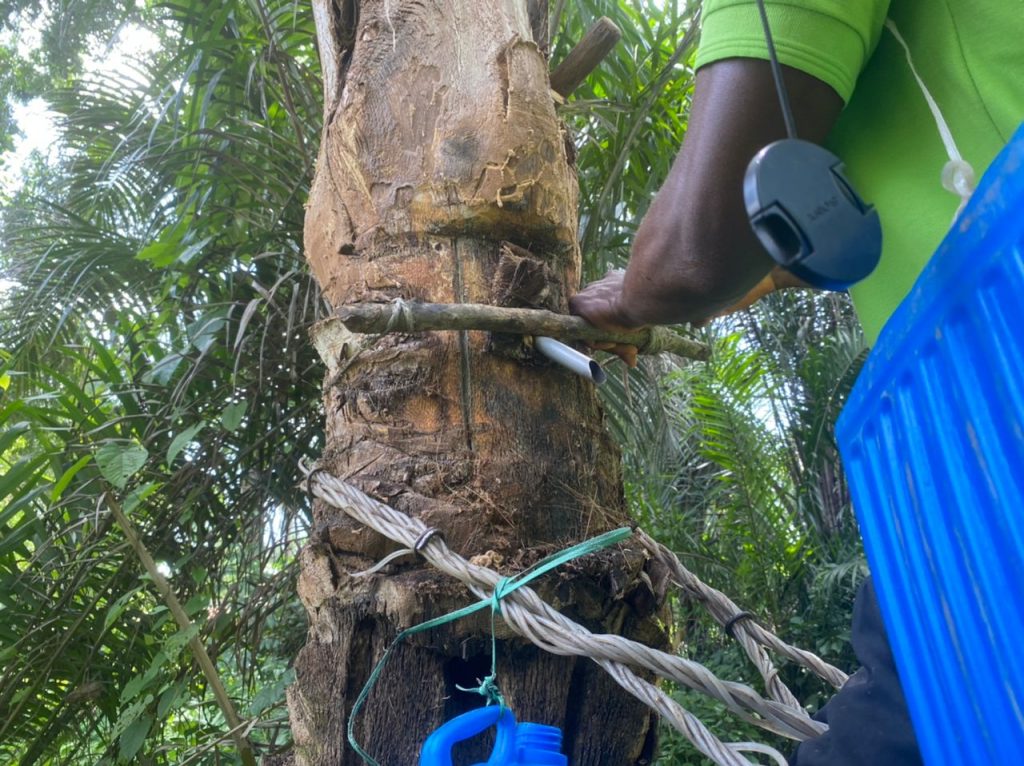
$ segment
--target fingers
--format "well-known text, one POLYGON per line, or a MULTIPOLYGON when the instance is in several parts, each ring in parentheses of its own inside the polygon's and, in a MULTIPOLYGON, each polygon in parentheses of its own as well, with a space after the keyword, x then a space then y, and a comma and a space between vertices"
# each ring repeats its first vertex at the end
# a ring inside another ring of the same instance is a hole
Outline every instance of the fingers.
MULTIPOLYGON (((611 332, 620 332, 636 329, 625 319, 621 306, 624 272, 620 270, 610 272, 603 278, 586 286, 569 301, 570 312, 581 317, 594 326, 611 332)), ((587 344, 590 348, 606 351, 620 357, 630 367, 636 367, 638 350, 634 345, 596 342, 587 344)))
POLYGON ((587 344, 590 348, 607 352, 616 355, 626 363, 628 367, 635 368, 638 363, 638 347, 626 344, 618 344, 610 342, 594 342, 587 344))
POLYGON ((624 273, 620 271, 611 271, 603 278, 586 286, 569 300, 570 312, 580 316, 596 327, 610 331, 625 331, 633 328, 624 315, 621 303, 624 273))
POLYGON ((638 363, 638 350, 636 346, 620 344, 614 347, 611 351, 622 359, 629 368, 636 368, 638 363))

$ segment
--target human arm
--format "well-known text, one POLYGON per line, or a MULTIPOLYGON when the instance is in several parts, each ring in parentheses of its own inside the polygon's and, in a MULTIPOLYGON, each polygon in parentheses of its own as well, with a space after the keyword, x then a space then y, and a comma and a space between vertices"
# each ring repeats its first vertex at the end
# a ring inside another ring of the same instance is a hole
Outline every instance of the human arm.
MULTIPOLYGON (((716 61, 698 70, 687 136, 668 176, 638 230, 625 276, 611 275, 587 287, 570 301, 571 310, 596 325, 611 329, 684 322, 701 323, 747 296, 771 271, 773 263, 750 228, 743 200, 743 177, 750 160, 763 146, 786 136, 769 64, 759 59, 735 58, 716 61)), ((782 67, 800 138, 821 143, 833 125, 844 103, 837 91, 821 80, 793 68, 782 67)))

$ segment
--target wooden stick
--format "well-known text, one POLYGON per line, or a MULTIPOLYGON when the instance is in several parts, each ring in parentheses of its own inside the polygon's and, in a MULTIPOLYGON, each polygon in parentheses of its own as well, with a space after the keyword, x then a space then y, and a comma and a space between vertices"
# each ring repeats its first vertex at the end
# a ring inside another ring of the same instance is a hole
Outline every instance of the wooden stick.
POLYGON ((509 308, 478 304, 441 304, 397 301, 390 303, 362 303, 343 305, 336 310, 335 316, 318 324, 313 331, 314 336, 333 333, 329 323, 340 323, 349 332, 362 334, 413 333, 442 330, 476 330, 536 336, 546 336, 558 339, 635 345, 640 353, 651 355, 665 352, 696 360, 708 360, 711 351, 706 345, 685 337, 666 327, 654 327, 628 332, 615 333, 596 328, 579 317, 542 310, 509 308))
POLYGON ((613 48, 622 36, 621 30, 607 17, 601 17, 590 28, 580 41, 550 75, 551 89, 565 97, 575 90, 613 48))
MULTIPOLYGON (((162 575, 150 553, 112 493, 107 492, 104 496, 108 507, 159 593, 182 631, 192 631, 193 624, 177 598, 167 579, 162 575)), ((198 635, 194 635, 187 640, 193 656, 210 686, 216 701, 230 728, 229 735, 234 742, 244 766, 256 766, 256 760, 249 741, 241 730, 243 725, 223 684, 215 666, 198 635)))

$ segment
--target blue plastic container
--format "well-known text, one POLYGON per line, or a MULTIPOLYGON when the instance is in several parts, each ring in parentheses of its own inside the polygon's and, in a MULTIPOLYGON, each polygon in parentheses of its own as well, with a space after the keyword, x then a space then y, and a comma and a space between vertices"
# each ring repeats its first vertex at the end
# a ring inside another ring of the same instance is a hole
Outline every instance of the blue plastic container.
POLYGON ((1024 125, 988 170, 960 219, 884 329, 861 374, 837 426, 837 434, 878 596, 921 749, 927 764, 1024 764, 1024 177, 1024 125))
POLYGON ((568 760, 561 752, 562 731, 556 727, 532 723, 517 723, 513 714, 509 709, 494 705, 473 710, 445 723, 430 736, 422 748, 419 762, 419 766, 452 766, 451 750, 456 743, 475 737, 492 726, 498 727, 495 745, 487 762, 476 766, 568 766, 568 760))

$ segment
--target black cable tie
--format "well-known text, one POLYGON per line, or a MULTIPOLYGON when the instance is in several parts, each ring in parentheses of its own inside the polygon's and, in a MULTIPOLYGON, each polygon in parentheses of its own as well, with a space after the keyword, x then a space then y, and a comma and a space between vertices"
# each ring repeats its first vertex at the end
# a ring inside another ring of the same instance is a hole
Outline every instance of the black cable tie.
POLYGON ((440 529, 432 527, 426 530, 418 537, 413 546, 413 550, 418 553, 422 553, 422 551, 433 537, 439 537, 443 542, 447 542, 443 533, 440 529))
POLYGON ((736 638, 733 631, 734 626, 740 621, 746 619, 756 620, 756 616, 754 613, 747 611, 739 611, 723 624, 723 631, 731 638, 735 639, 736 638))

